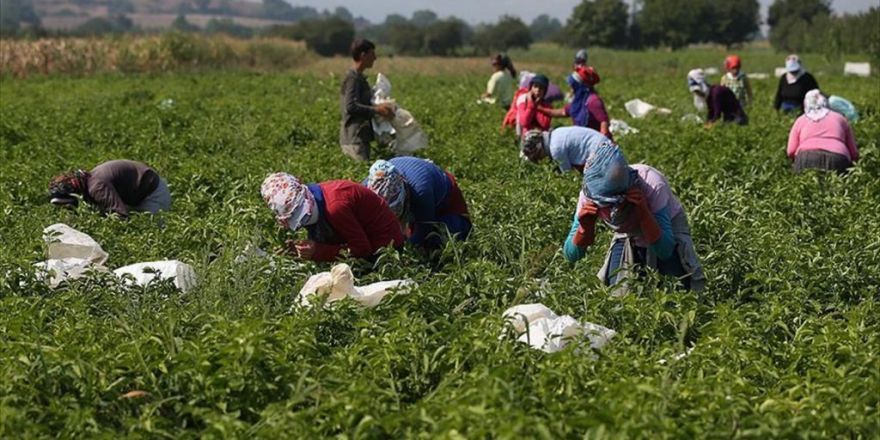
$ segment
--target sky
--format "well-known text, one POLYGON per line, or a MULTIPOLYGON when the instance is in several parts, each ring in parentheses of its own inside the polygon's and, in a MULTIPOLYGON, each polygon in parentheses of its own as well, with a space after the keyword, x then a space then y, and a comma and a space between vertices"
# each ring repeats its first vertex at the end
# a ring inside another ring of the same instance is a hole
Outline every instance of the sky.
MULTIPOLYGON (((362 16, 374 23, 381 23, 388 14, 396 13, 409 17, 415 10, 430 9, 442 17, 454 15, 472 24, 480 22, 495 22, 498 16, 506 14, 519 16, 527 23, 537 16, 544 13, 557 18, 564 23, 580 0, 409 0, 286 0, 296 6, 310 6, 320 9, 333 9, 339 6, 344 6, 355 16, 362 16)), ((867 9, 878 4, 878 0, 832 0, 832 9, 839 13, 847 12, 852 13, 867 9)), ((759 0, 762 6, 762 14, 766 17, 766 10, 773 0, 759 0)))

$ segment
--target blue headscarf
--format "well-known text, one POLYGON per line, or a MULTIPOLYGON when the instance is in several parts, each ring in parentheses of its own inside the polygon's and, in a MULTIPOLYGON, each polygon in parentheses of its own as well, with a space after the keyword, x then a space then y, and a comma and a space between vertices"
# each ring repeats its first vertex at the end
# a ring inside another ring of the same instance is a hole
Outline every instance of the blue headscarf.
POLYGON ((393 213, 400 219, 405 217, 408 206, 408 201, 406 185, 406 181, 403 175, 391 162, 384 160, 378 160, 371 166, 367 182, 367 187, 384 199, 393 213))
POLYGON ((624 199, 624 194, 633 182, 634 175, 629 167, 625 158, 619 148, 609 144, 605 144, 593 149, 585 162, 582 189, 583 195, 600 206, 619 205, 624 199))
POLYGON ((589 120, 589 112, 586 106, 587 100, 591 92, 590 88, 584 84, 578 72, 573 72, 568 76, 567 81, 571 87, 574 94, 569 110, 569 114, 575 126, 586 127, 589 120))

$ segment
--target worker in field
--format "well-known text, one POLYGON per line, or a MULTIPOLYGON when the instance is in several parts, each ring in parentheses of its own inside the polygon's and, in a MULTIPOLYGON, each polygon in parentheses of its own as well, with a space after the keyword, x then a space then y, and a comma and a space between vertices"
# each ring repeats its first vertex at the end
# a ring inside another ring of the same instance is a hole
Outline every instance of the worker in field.
POLYGON ((725 60, 725 65, 726 73, 721 77, 720 85, 726 87, 732 91, 737 98, 742 108, 748 107, 753 99, 751 86, 747 75, 742 70, 742 63, 740 57, 736 55, 729 55, 725 60))
POLYGON ((859 154, 852 129, 844 116, 830 109, 826 98, 817 88, 807 93, 804 100, 805 113, 797 119, 790 130, 787 149, 787 155, 792 162, 793 170, 798 173, 806 169, 816 169, 832 171, 843 173, 859 159, 859 154))
POLYGON ((324 261, 334 261, 345 248, 356 258, 371 258, 381 249, 390 245, 397 247, 402 246, 403 238, 397 220, 383 199, 361 185, 347 180, 338 180, 312 184, 303 184, 294 176, 284 173, 275 173, 268 176, 261 185, 261 195, 275 215, 277 223, 293 232, 304 226, 308 234, 306 240, 288 240, 286 252, 291 255, 305 260, 324 261))
POLYGON ((491 64, 494 70, 487 84, 486 90, 482 95, 482 100, 489 103, 496 104, 504 108, 508 108, 512 102, 514 94, 517 88, 516 83, 516 79, 517 73, 509 56, 500 53, 491 58, 491 64))
POLYGON ((516 113, 516 132, 519 137, 530 130, 537 129, 545 131, 550 130, 551 118, 545 114, 537 110, 542 107, 550 110, 550 106, 544 99, 549 86, 549 80, 545 75, 537 74, 530 79, 527 93, 522 93, 518 96, 514 105, 516 113))
POLYGON ((599 83, 600 77, 592 66, 577 67, 568 77, 568 82, 572 90, 572 101, 562 108, 538 107, 538 111, 550 117, 571 117, 574 126, 587 127, 597 131, 609 139, 614 139, 610 129, 610 121, 603 101, 594 87, 599 83))
POLYGON ((596 224, 599 219, 614 233, 603 266, 597 274, 608 286, 622 284, 617 293, 626 292, 626 278, 643 272, 649 266, 662 274, 678 277, 685 288, 698 291, 704 287, 704 276, 692 242, 689 224, 683 208, 671 189, 667 180, 658 170, 644 164, 628 165, 620 149, 609 145, 603 145, 591 151, 585 166, 582 188, 569 234, 564 243, 564 253, 567 260, 574 262, 584 257, 588 247, 594 244, 596 224))
POLYGON ((454 176, 428 160, 412 157, 398 157, 388 160, 378 160, 371 166, 368 177, 364 182, 367 187, 385 200, 400 223, 402 229, 411 243, 428 249, 435 249, 441 247, 448 236, 463 240, 467 238, 472 227, 466 202, 454 176))
POLYGON ((154 169, 143 163, 129 160, 113 160, 98 165, 90 171, 77 170, 56 176, 50 181, 49 188, 50 202, 56 206, 73 207, 77 206, 80 198, 90 205, 97 207, 103 213, 117 215, 122 218, 127 218, 131 212, 147 212, 153 214, 171 209, 171 197, 166 181, 154 169))
POLYGON ((572 126, 570 127, 559 127, 549 132, 538 130, 531 130, 524 135, 521 141, 521 154, 530 161, 536 163, 548 157, 552 158, 558 165, 560 171, 565 172, 572 170, 582 174, 588 157, 591 151, 601 146, 608 146, 617 147, 614 142, 597 131, 586 127, 572 126))
POLYGON ((703 69, 692 69, 687 76, 688 90, 693 94, 695 107, 700 111, 707 111, 706 125, 711 126, 719 121, 732 122, 742 125, 748 124, 748 118, 734 93, 726 87, 718 85, 711 85, 706 81, 703 69))
POLYGON ((782 111, 786 113, 800 113, 804 112, 803 103, 808 91, 815 89, 819 89, 819 85, 811 74, 805 70, 798 56, 793 54, 785 58, 785 68, 786 72, 780 77, 776 94, 774 101, 774 109, 782 111))
POLYGON ((584 68, 588 67, 588 52, 584 47, 583 49, 579 49, 576 53, 574 57, 573 65, 573 69, 576 70, 579 68, 584 68))
POLYGON ((389 119, 393 117, 393 108, 385 104, 372 105, 371 100, 372 91, 363 72, 372 67, 376 59, 375 45, 367 39, 357 39, 352 43, 351 50, 353 65, 343 80, 341 88, 340 106, 341 112, 340 143, 343 153, 358 161, 367 161, 370 157, 370 144, 375 138, 371 122, 374 116, 378 115, 389 119))

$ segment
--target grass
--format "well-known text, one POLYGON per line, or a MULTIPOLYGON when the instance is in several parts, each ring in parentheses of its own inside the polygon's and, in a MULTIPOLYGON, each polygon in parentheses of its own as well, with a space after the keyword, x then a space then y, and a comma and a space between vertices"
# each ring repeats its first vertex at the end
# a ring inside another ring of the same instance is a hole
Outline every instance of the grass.
MULTIPOLYGON (((290 309, 307 275, 328 267, 289 261, 234 263, 246 243, 278 247, 289 234, 278 230, 258 194, 260 182, 269 171, 285 170, 310 181, 363 178, 369 166, 345 160, 338 148, 338 89, 344 61, 322 61, 324 68, 290 73, 223 72, 0 79, 0 211, 0 310, 0 437, 250 437, 633 438, 731 437, 876 438, 880 433, 880 309, 880 217, 878 78, 841 77, 831 63, 805 56, 824 90, 853 100, 865 116, 854 128, 863 158, 848 176, 792 175, 783 151, 792 120, 769 109, 776 80, 756 81, 750 126, 707 129, 678 121, 692 107, 682 79, 689 67, 719 64, 725 53, 703 49, 669 54, 596 51, 590 57, 604 77, 599 88, 612 116, 627 121, 642 132, 619 139, 631 163, 644 161, 665 172, 687 211, 709 284, 701 295, 673 290, 671 280, 644 280, 633 295, 613 299, 595 277, 610 236, 605 229, 585 260, 569 266, 558 252, 576 202, 579 179, 520 162, 510 136, 497 133, 502 110, 474 104, 488 74, 481 61, 380 59, 375 70, 389 73, 397 99, 419 119, 433 141, 424 154, 458 176, 476 224, 471 240, 445 248, 442 265, 432 266, 410 251, 385 254, 375 268, 355 265, 362 282, 408 277, 421 284, 412 294, 393 297, 367 311, 347 302, 326 310, 290 309), (45 203, 48 177, 60 171, 122 157, 146 161, 168 179, 175 202, 162 230, 144 215, 125 222, 102 218, 86 208, 62 213, 45 203), (199 288, 183 296, 164 286, 126 292, 99 275, 51 291, 33 278, 32 264, 44 258, 41 229, 60 221, 92 235, 109 253, 108 267, 173 257, 194 265, 202 281, 199 288), (513 304, 540 301, 555 311, 615 329, 619 334, 597 357, 576 347, 551 356, 499 338, 502 311, 513 304), (630 120, 622 103, 636 97, 673 109, 674 115, 630 120), (158 106, 165 98, 175 102, 169 110, 158 106)), ((520 53, 517 67, 544 66, 560 82, 568 59, 520 53)), ((743 53, 747 71, 769 70, 783 57, 760 51, 743 53)))

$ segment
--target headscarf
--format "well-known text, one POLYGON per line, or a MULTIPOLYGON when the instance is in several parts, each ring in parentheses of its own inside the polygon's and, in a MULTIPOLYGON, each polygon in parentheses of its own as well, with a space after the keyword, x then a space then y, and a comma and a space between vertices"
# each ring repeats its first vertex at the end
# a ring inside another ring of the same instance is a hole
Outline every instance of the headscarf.
POLYGON ((295 177, 289 174, 280 172, 271 174, 265 178, 261 186, 261 194, 264 200, 273 211, 279 224, 286 226, 295 231, 301 227, 313 214, 316 209, 316 202, 310 190, 295 177))
POLYGON ((819 89, 813 89, 806 93, 804 100, 804 110, 806 117, 815 122, 817 122, 824 118, 830 111, 826 97, 821 93, 819 89))
POLYGON ((586 49, 579 49, 575 55, 574 60, 574 65, 577 66, 582 66, 587 64, 588 58, 588 54, 586 49))
POLYGON ((548 89, 550 83, 548 77, 542 74, 535 74, 529 82, 529 86, 536 85, 544 89, 548 89))
POLYGON ((787 57, 785 61, 786 77, 788 83, 791 84, 795 83, 805 72, 802 65, 798 55, 792 54, 787 57))
POLYGON ((549 144, 549 132, 545 132, 539 129, 531 129, 522 136, 520 147, 521 147, 521 155, 527 158, 531 158, 540 150, 545 150, 549 144))
POLYGON ((729 55, 725 60, 725 68, 728 70, 737 70, 741 68, 741 60, 739 56, 735 55, 729 55))
POLYGON ((706 81, 704 71, 698 68, 690 71, 687 75, 687 81, 688 87, 690 92, 699 91, 705 96, 708 96, 710 89, 709 85, 706 81))
POLYGON ((632 183, 632 174, 625 158, 619 148, 611 144, 604 144, 591 151, 585 162, 582 189, 584 196, 601 207, 620 204, 624 199, 624 193, 632 183))
POLYGON ((402 174, 391 162, 384 160, 378 160, 370 167, 367 183, 367 187, 380 196, 387 202, 389 207, 398 219, 403 219, 407 213, 408 201, 406 185, 406 180, 402 174))
POLYGON ((569 110, 569 114, 576 126, 587 126, 589 118, 589 113, 586 107, 586 102, 592 90, 593 86, 600 81, 598 73, 590 66, 578 67, 567 79, 568 83, 571 87, 574 95, 569 110))
POLYGON ((76 170, 53 177, 50 182, 48 187, 50 202, 56 205, 78 205, 78 200, 73 194, 81 194, 85 191, 88 174, 85 170, 76 170))

